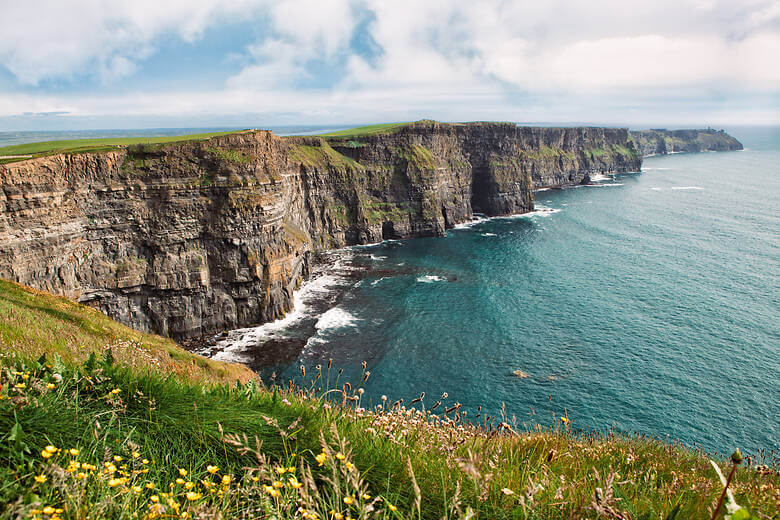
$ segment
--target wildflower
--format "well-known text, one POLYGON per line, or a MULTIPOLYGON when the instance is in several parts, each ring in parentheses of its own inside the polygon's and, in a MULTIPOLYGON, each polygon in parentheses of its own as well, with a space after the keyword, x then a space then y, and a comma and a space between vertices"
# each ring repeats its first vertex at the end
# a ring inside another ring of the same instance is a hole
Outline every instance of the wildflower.
POLYGON ((187 471, 186 469, 181 468, 178 470, 179 474, 183 477, 186 476, 188 472, 187 471))
POLYGON ((109 488, 110 487, 115 487, 123 483, 123 479, 119 478, 113 478, 108 481, 109 488))
POLYGON ((396 511, 397 509, 397 507, 392 504, 388 504, 388 508, 392 511, 396 511))
POLYGON ((287 468, 285 467, 276 467, 275 469, 277 473, 281 475, 285 473, 287 470, 287 468))
POLYGON ((284 487, 284 483, 278 480, 273 482, 273 487, 277 488, 281 488, 284 487))
POLYGON ((157 495, 154 495, 150 496, 150 501, 154 503, 158 503, 159 501, 159 497, 157 495))
POLYGON ((371 499, 371 495, 367 494, 363 494, 362 496, 363 500, 369 500, 371 499))
POLYGON ((195 487, 195 484, 192 482, 186 482, 184 485, 185 489, 190 490, 194 487, 195 487))
POLYGON ((347 496, 343 498, 344 503, 348 505, 350 505, 354 503, 354 498, 351 497, 351 496, 347 496))
POLYGON ((115 395, 120 393, 122 389, 116 388, 112 390, 111 389, 110 394, 115 395))
POLYGON ((131 454, 133 458, 138 458, 140 457, 140 453, 136 451, 133 451, 131 454))
POLYGON ((45 475, 41 474, 34 477, 35 482, 40 483, 44 483, 47 481, 47 477, 45 475))
POLYGON ((14 385, 14 388, 22 390, 26 388, 26 384, 24 383, 19 383, 14 385))
POLYGON ((185 483, 184 479, 180 478, 178 478, 174 481, 179 485, 183 485, 185 483))
POLYGON ((214 474, 219 471, 219 467, 214 465, 208 465, 207 468, 207 472, 211 474, 214 474))
POLYGON ((113 460, 116 462, 120 462, 124 459, 120 456, 117 455, 113 457, 113 460))
POLYGON ((224 475, 222 478, 221 483, 222 481, 222 485, 226 486, 230 485, 231 480, 231 476, 229 475, 224 475))
POLYGON ((343 453, 339 452, 334 456, 339 460, 343 460, 345 459, 345 455, 343 453))
POLYGON ((343 515, 340 513, 333 510, 331 510, 330 513, 333 517, 336 520, 341 520, 343 519, 343 515))
POLYGON ((132 491, 136 493, 140 493, 141 492, 143 488, 140 486, 139 486, 136 485, 131 487, 132 491))
POLYGON ((51 515, 55 514, 55 508, 51 506, 47 506, 43 508, 42 512, 47 515, 51 515))
POLYGON ((48 383, 46 386, 47 389, 52 389, 56 388, 56 385, 53 383, 48 383))
POLYGON ((296 468, 291 466, 287 468, 287 472, 292 473, 294 473, 296 468))
POLYGON ((296 477, 290 477, 288 480, 290 486, 294 488, 294 489, 298 489, 302 487, 302 483, 298 481, 296 477))
POLYGON ((68 453, 73 456, 78 456, 79 454, 79 450, 74 448, 72 448, 68 450, 68 453))
POLYGON ((146 465, 149 464, 149 460, 144 458, 143 460, 142 458, 142 464, 146 465))
POLYGON ((508 496, 514 494, 514 490, 513 492, 512 490, 507 488, 503 488, 502 490, 501 488, 502 493, 503 493, 508 496))
POLYGON ((347 461, 346 463, 345 461, 345 467, 346 467, 348 471, 352 471, 355 467, 351 462, 347 461))
POLYGON ((328 455, 324 452, 321 453, 314 457, 318 463, 318 466, 322 466, 326 460, 328 455))
POLYGON ((152 490, 155 488, 155 484, 151 482, 147 482, 145 485, 146 488, 152 490))
POLYGON ((191 491, 186 493, 186 496, 187 500, 194 501, 199 499, 203 496, 201 494, 196 492, 191 491))

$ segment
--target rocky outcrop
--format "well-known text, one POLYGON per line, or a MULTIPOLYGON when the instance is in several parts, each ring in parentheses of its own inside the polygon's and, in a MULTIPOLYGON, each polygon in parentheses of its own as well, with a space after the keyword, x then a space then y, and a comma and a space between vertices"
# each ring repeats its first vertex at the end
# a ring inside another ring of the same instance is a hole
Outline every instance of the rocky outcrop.
POLYGON ((715 151, 731 151, 742 150, 743 146, 739 141, 722 130, 706 129, 693 129, 677 130, 653 129, 651 130, 631 130, 630 135, 635 147, 640 151, 643 156, 662 155, 671 153, 715 151))
POLYGON ((129 326, 181 339, 281 318, 292 306, 292 292, 307 275, 313 252, 394 237, 435 236, 480 212, 493 216, 533 210, 533 189, 587 182, 594 173, 639 171, 641 159, 624 129, 580 128, 520 128, 508 123, 445 124, 421 121, 382 134, 332 138, 308 137, 281 138, 265 131, 246 132, 199 141, 131 147, 103 153, 50 155, 0 166, 0 276, 88 303, 129 326))

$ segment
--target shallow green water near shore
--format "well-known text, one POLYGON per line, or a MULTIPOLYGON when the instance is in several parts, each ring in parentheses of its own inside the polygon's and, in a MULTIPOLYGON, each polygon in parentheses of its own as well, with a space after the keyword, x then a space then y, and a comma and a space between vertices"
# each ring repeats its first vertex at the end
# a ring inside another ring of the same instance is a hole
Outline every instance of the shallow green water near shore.
POLYGON ((780 147, 778 129, 732 129, 747 151, 672 155, 645 159, 643 172, 604 179, 591 186, 536 193, 538 212, 529 216, 492 219, 450 231, 447 237, 387 242, 342 253, 341 271, 323 272, 301 296, 302 308, 286 321, 235 339, 220 357, 256 361, 271 341, 291 340, 292 350, 281 362, 254 363, 264 377, 299 378, 300 363, 310 367, 333 358, 334 366, 346 369, 341 379, 358 380, 364 359, 371 370, 364 399, 376 403, 382 394, 408 402, 424 391, 429 408, 446 391, 448 406, 459 401, 473 418, 478 406, 495 415, 505 402, 507 413, 522 424, 549 423, 566 410, 574 427, 634 431, 680 440, 686 444, 724 452, 738 446, 749 452, 778 448, 780 397, 780 147))

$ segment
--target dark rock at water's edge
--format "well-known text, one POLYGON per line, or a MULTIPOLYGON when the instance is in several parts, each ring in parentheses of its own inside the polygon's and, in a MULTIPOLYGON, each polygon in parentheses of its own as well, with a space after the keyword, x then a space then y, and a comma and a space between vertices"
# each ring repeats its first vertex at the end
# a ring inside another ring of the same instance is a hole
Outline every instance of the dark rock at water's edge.
POLYGON ((693 129, 677 130, 653 129, 651 130, 631 130, 630 135, 635 147, 641 152, 643 156, 662 155, 671 153, 717 151, 733 151, 742 150, 743 146, 739 141, 722 130, 706 129, 693 129))
POLYGON ((0 276, 90 304, 126 325, 183 340, 278 319, 292 308, 292 293, 308 274, 314 253, 384 239, 443 235, 446 229, 473 218, 475 211, 491 216, 533 211, 533 189, 586 183, 596 174, 639 171, 642 158, 625 128, 534 128, 505 123, 445 124, 425 121, 396 127, 384 133, 338 137, 278 137, 267 131, 245 132, 198 141, 133 146, 101 153, 59 154, 0 165, 0 276))

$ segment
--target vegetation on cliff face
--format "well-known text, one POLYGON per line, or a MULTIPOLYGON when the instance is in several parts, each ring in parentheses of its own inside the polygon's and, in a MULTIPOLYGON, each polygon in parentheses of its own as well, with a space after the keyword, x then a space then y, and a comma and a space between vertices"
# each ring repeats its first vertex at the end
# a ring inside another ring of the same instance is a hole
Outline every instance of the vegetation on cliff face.
MULTIPOLYGON (((370 372, 349 386, 334 367, 308 367, 301 386, 267 387, 255 380, 242 384, 203 384, 202 372, 168 371, 146 356, 129 357, 109 338, 99 347, 101 330, 128 331, 87 308, 12 284, 2 284, 2 322, 30 330, 8 343, 4 332, 0 376, 0 518, 306 518, 331 519, 362 518, 487 518, 540 519, 550 518, 667 519, 709 518, 723 488, 705 455, 652 438, 577 431, 563 412, 555 427, 522 432, 508 419, 469 415, 445 396, 421 397, 408 408, 389 399, 367 404, 360 386, 370 372), (79 354, 81 341, 97 356, 79 354)), ((774 469, 739 468, 731 484, 737 503, 750 509, 756 518, 772 518, 780 506, 780 479, 774 469)))

